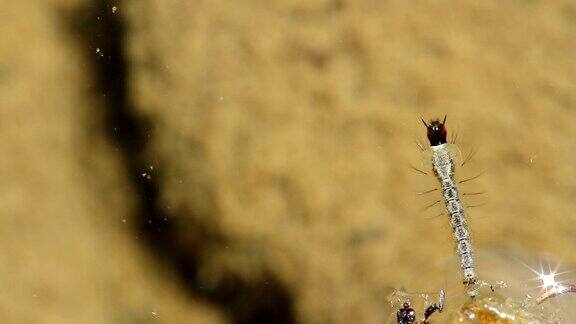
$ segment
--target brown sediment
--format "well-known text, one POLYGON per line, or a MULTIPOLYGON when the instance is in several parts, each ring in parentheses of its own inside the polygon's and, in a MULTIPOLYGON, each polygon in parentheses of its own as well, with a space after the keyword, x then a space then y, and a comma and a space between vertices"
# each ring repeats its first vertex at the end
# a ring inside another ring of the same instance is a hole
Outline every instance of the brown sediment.
MULTIPOLYGON (((425 183, 426 176, 411 177, 404 167, 420 157, 410 143, 422 129, 418 117, 447 113, 464 140, 480 149, 473 162, 488 172, 472 188, 489 189, 489 207, 476 211, 470 219, 481 247, 555 252, 576 244, 573 232, 574 186, 573 109, 576 105, 574 5, 566 1, 425 2, 320 0, 232 1, 129 0, 119 1, 0 1, 0 157, 0 232, 1 279, 18 285, 4 285, 0 300, 0 322, 62 323, 62 318, 79 323, 164 321, 168 323, 236 321, 280 317, 301 323, 376 323, 386 311, 380 300, 395 286, 432 291, 450 278, 444 260, 450 247, 447 228, 423 217, 413 193, 425 183)), ((567 254, 563 262, 568 268, 576 264, 576 254, 567 254)))

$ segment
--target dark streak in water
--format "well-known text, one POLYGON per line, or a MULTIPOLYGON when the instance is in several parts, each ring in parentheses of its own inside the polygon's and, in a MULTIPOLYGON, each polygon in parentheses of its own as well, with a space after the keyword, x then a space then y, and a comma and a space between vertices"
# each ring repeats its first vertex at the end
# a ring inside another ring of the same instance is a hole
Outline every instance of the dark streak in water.
MULTIPOLYGON (((95 1, 78 12, 63 12, 63 21, 72 23, 67 26, 71 35, 85 51, 89 62, 93 62, 94 66, 89 66, 97 85, 91 90, 103 98, 104 124, 107 128, 109 141, 119 150, 125 170, 137 199, 133 217, 136 221, 136 235, 143 238, 144 246, 156 259, 176 269, 182 286, 195 298, 200 298, 222 309, 228 316, 232 323, 268 323, 291 324, 296 322, 293 307, 293 297, 281 281, 269 271, 259 279, 254 281, 247 281, 234 273, 227 273, 213 285, 207 288, 199 277, 199 271, 204 261, 202 252, 214 247, 223 247, 230 244, 223 235, 204 223, 198 221, 185 225, 194 238, 192 244, 180 244, 178 233, 183 231, 170 218, 160 203, 161 188, 159 179, 163 176, 156 168, 151 177, 143 177, 142 173, 149 170, 149 164, 145 155, 148 145, 153 138, 152 129, 153 120, 148 120, 139 115, 129 97, 129 71, 130 65, 126 57, 125 40, 127 36, 125 23, 120 12, 112 13, 112 6, 120 6, 118 1, 95 1)), ((194 211, 174 211, 178 213, 188 213, 180 218, 193 220, 210 219, 210 215, 189 215, 194 211)))

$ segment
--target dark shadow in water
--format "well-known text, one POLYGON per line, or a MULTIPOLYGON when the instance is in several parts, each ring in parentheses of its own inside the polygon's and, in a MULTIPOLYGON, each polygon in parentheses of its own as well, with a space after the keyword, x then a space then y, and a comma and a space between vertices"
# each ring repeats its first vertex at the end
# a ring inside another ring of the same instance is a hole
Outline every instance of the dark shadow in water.
MULTIPOLYGON (((228 273, 212 287, 203 287, 198 275, 200 267, 204 260, 202 254, 211 247, 226 245, 226 239, 205 223, 198 222, 188 226, 192 232, 194 244, 180 245, 177 229, 159 205, 160 187, 159 180, 161 176, 156 169, 152 178, 142 177, 142 173, 148 166, 144 153, 153 134, 150 133, 153 121, 143 118, 137 114, 128 95, 128 64, 125 53, 126 26, 119 12, 113 13, 112 6, 120 6, 118 1, 96 1, 78 11, 63 13, 62 20, 69 23, 67 27, 93 65, 86 68, 91 70, 95 80, 94 93, 103 97, 104 121, 108 136, 114 146, 118 148, 128 177, 136 195, 136 209, 133 216, 138 225, 135 230, 155 259, 175 268, 179 276, 180 284, 195 298, 200 298, 223 310, 232 323, 268 323, 291 324, 296 322, 293 307, 293 297, 285 286, 273 275, 269 272, 257 281, 247 281, 233 273, 228 273)), ((210 214, 205 217, 185 217, 185 219, 212 219, 210 214)))

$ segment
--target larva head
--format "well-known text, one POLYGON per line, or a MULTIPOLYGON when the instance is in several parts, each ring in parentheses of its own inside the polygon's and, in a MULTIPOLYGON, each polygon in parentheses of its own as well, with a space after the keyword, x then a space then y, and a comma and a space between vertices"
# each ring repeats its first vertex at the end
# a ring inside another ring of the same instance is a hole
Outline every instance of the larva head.
POLYGON ((433 146, 441 145, 446 143, 447 133, 445 127, 446 115, 441 123, 439 119, 437 120, 433 120, 428 124, 422 119, 423 123, 427 128, 427 136, 430 142, 430 145, 433 146))

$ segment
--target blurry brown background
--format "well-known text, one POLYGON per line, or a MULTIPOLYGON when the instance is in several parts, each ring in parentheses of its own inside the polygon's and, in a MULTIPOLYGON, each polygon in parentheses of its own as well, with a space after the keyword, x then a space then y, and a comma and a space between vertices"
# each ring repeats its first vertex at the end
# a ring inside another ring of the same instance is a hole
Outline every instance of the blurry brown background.
MULTIPOLYGON (((116 1, 66 0, 38 1, 0 1, 0 323, 380 323, 389 315, 386 298, 393 288, 436 289, 457 272, 443 262, 454 253, 446 217, 429 218, 440 210, 421 211, 434 197, 416 197, 416 192, 434 187, 434 179, 416 175, 408 166, 420 164, 421 156, 414 141, 425 136, 419 117, 436 118, 448 114, 449 131, 458 130, 462 150, 478 149, 468 172, 485 171, 467 190, 487 192, 474 200, 486 205, 469 211, 477 250, 555 255, 567 269, 576 266, 575 242, 576 150, 576 3, 562 0, 444 1, 316 0, 120 0, 116 1)), ((481 274, 493 271, 487 263, 478 265, 481 274)))

